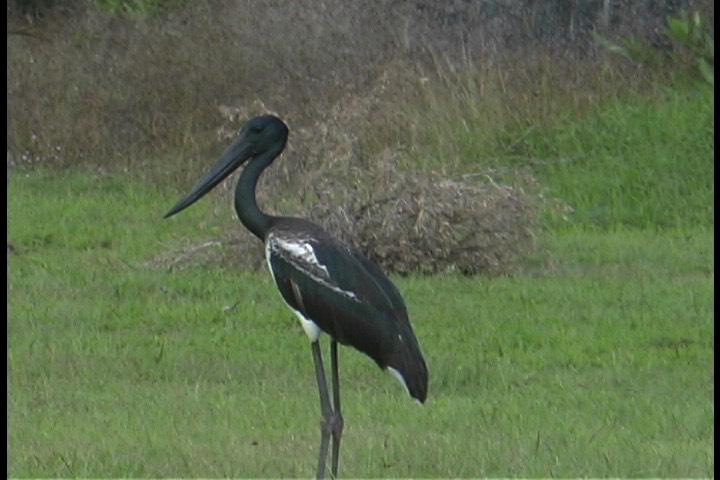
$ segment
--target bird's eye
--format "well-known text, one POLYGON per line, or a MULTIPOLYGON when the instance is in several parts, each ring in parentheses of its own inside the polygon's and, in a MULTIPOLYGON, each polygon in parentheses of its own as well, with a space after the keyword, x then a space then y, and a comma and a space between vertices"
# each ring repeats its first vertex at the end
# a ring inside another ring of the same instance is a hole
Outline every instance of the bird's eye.
POLYGON ((252 132, 255 133, 260 133, 263 131, 263 127, 261 126, 253 126, 251 129, 252 132))

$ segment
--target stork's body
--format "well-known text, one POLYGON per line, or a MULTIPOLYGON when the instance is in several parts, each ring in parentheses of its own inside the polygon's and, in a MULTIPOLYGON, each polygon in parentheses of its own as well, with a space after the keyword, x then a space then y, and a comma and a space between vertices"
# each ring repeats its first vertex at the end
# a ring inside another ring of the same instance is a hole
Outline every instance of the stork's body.
POLYGON ((206 176, 166 216, 170 216, 186 208, 204 195, 244 162, 249 161, 240 178, 235 193, 235 208, 242 223, 264 243, 267 264, 284 301, 297 316, 310 340, 319 388, 322 414, 320 455, 317 476, 323 477, 329 440, 333 437, 332 474, 337 475, 340 439, 343 425, 340 403, 337 361, 337 342, 353 347, 369 356, 382 368, 390 371, 400 380, 411 396, 420 402, 424 402, 427 394, 428 374, 424 359, 408 318, 406 306, 397 288, 380 269, 357 249, 336 239, 311 222, 298 218, 273 216, 263 213, 256 204, 255 190, 259 176, 283 150, 289 130, 281 120, 271 115, 251 119, 241 130, 238 138, 206 176), (322 332, 330 335, 333 390, 333 403, 330 402, 319 345, 322 332))
POLYGON ((335 239, 313 224, 302 219, 282 218, 265 239, 268 265, 283 298, 288 305, 301 319, 303 326, 311 341, 317 341, 321 332, 327 333, 332 339, 342 344, 350 345, 371 357, 381 368, 394 370, 411 394, 420 401, 424 401, 426 393, 426 369, 417 360, 420 350, 409 322, 404 302, 396 287, 382 273, 379 268, 356 249, 335 239))

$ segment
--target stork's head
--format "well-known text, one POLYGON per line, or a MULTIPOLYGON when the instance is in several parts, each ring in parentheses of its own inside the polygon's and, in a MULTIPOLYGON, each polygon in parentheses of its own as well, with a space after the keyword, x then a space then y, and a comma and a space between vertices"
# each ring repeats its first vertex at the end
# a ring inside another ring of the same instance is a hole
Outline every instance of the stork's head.
POLYGON ((272 115, 265 115, 252 118, 239 130, 238 137, 235 141, 226 151, 221 158, 225 158, 234 148, 240 144, 248 145, 250 149, 246 154, 247 156, 240 160, 236 167, 248 159, 260 154, 277 149, 277 155, 284 148, 288 135, 288 126, 279 118, 272 115))
POLYGON ((193 188, 190 193, 181 199, 165 216, 165 219, 187 208, 201 198, 240 166, 249 160, 260 159, 264 160, 265 166, 269 165, 274 158, 278 156, 285 146, 288 135, 288 126, 280 119, 271 115, 264 115, 249 120, 240 130, 237 138, 225 151, 217 162, 210 170, 193 188))

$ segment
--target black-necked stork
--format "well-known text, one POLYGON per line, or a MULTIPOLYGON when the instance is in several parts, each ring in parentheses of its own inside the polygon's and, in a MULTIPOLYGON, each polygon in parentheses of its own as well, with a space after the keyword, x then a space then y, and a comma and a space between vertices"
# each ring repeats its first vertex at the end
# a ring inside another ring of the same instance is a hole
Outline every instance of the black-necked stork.
POLYGON ((404 301, 398 289, 380 269, 357 249, 333 237, 314 224, 304 219, 269 215, 259 210, 256 200, 256 187, 260 175, 284 149, 288 135, 286 123, 274 116, 267 115, 251 119, 241 129, 238 137, 206 175, 164 217, 170 217, 197 201, 241 165, 248 162, 241 175, 235 191, 235 209, 240 220, 250 231, 264 242, 267 264, 285 302, 296 315, 310 340, 319 390, 322 415, 321 424, 321 442, 317 476, 324 477, 329 441, 332 436, 332 475, 337 477, 340 441, 343 428, 339 389, 337 343, 352 346, 369 356, 382 368, 394 374, 413 398, 422 403, 426 400, 428 385, 428 370, 419 345, 410 323, 404 301), (331 404, 319 344, 321 332, 330 335, 333 400, 331 404))

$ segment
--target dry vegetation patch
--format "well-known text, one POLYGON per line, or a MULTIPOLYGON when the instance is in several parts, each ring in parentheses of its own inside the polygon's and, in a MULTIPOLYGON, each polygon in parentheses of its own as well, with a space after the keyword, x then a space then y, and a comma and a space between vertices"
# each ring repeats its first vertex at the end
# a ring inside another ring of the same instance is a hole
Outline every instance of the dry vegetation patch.
MULTIPOLYGON (((592 28, 623 32, 640 17, 639 25, 650 33, 666 13, 647 2, 604 2, 604 11, 588 1, 568 13, 561 2, 428 2, 417 0, 381 0, 374 2, 348 2, 344 0, 248 1, 217 0, 179 3, 155 16, 119 15, 93 6, 93 2, 55 2, 68 8, 29 20, 8 3, 9 141, 15 162, 53 167, 91 166, 108 172, 125 171, 163 183, 189 187, 209 165, 243 120, 260 113, 275 113, 289 123, 291 136, 284 156, 261 178, 260 201, 271 212, 309 217, 335 234, 355 244, 391 271, 406 273, 456 270, 465 273, 507 273, 515 271, 534 250, 541 189, 525 170, 493 174, 495 166, 467 154, 469 148, 494 141, 503 155, 523 155, 517 140, 497 136, 498 125, 512 126, 558 114, 563 97, 575 97, 579 106, 594 104, 598 82, 610 92, 627 81, 604 75, 593 81, 593 67, 571 75, 572 66, 597 59, 598 50, 590 38, 592 28), (439 165, 457 161, 469 175, 419 168, 419 157, 440 158, 439 165), (465 129, 465 145, 453 133, 465 129)), ((246 263, 259 259, 257 245, 233 218, 226 237, 174 252, 179 265, 223 257, 225 249, 246 263)), ((214 215, 233 216, 229 207, 233 178, 221 187, 224 192, 214 215)))
POLYGON ((484 182, 473 178, 448 179, 434 172, 405 172, 389 168, 384 171, 375 172, 364 180, 373 188, 358 185, 344 191, 328 192, 328 201, 318 201, 308 210, 308 216, 349 242, 355 244, 388 270, 400 273, 435 273, 445 271, 456 271, 465 274, 504 274, 514 272, 536 248, 533 232, 537 226, 538 200, 518 187, 497 184, 489 177, 483 177, 484 182))
MULTIPOLYGON (((323 120, 291 131, 288 150, 266 173, 259 191, 260 200, 270 211, 309 218, 340 238, 357 246, 388 271, 404 274, 454 271, 466 274, 504 274, 516 272, 538 247, 534 234, 539 226, 538 217, 540 203, 539 188, 527 171, 515 171, 513 184, 501 183, 488 172, 451 177, 436 172, 403 169, 409 163, 402 151, 388 148, 375 154, 373 159, 362 158, 358 132, 367 127, 369 112, 381 105, 389 91, 387 76, 382 76, 366 96, 353 96, 337 103, 323 120), (288 184, 293 185, 294 194, 284 197, 272 192, 285 191, 288 184)), ((180 265, 189 263, 195 253, 205 262, 213 250, 218 261, 238 261, 245 266, 260 267, 262 257, 258 242, 240 229, 232 228, 222 243, 228 250, 187 247, 178 251, 174 259, 165 259, 165 264, 180 265)), ((223 143, 229 143, 245 119, 266 110, 261 103, 248 107, 223 105, 219 110, 225 121, 217 131, 223 143)), ((235 180, 222 184, 224 205, 230 205, 235 180)))

